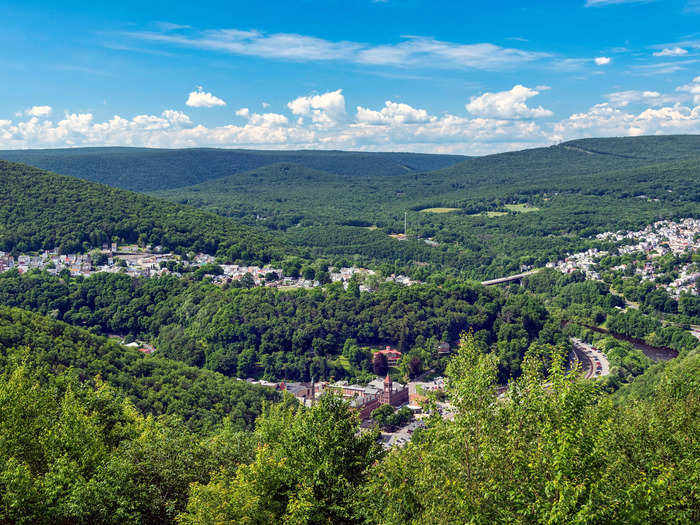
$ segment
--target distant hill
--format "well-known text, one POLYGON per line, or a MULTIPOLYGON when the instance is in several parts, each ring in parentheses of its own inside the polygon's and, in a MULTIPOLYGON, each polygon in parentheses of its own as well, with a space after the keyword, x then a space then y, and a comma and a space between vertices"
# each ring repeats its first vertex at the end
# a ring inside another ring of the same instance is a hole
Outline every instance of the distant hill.
POLYGON ((314 255, 352 256, 408 264, 419 261, 468 270, 475 278, 517 270, 521 264, 542 264, 580 246, 580 239, 601 231, 639 226, 663 218, 700 214, 700 186, 696 183, 700 167, 700 136, 653 136, 575 140, 552 146, 471 158, 428 173, 409 173, 402 176, 363 174, 349 176, 312 169, 295 163, 278 163, 185 187, 153 192, 158 196, 287 233, 289 243, 310 249, 314 255), (439 246, 410 241, 399 243, 386 234, 404 232, 404 211, 408 212, 409 237, 433 238, 439 246), (518 213, 525 208, 537 213, 518 213))
POLYGON ((81 148, 42 150, 14 150, 0 151, 0 159, 26 164, 55 172, 134 191, 146 192, 187 186, 280 162, 297 164, 308 168, 326 171, 341 175, 393 175, 436 170, 462 161, 467 157, 456 155, 401 153, 374 153, 339 151, 312 151, 308 150, 292 151, 244 150, 195 148, 191 149, 162 149, 105 147, 101 148, 81 148))
POLYGON ((274 229, 282 229, 293 225, 295 220, 303 217, 315 208, 332 206, 331 215, 342 215, 344 211, 344 201, 352 201, 355 191, 365 194, 368 181, 383 181, 390 180, 400 185, 401 181, 392 175, 341 175, 311 168, 299 164, 282 162, 215 179, 196 185, 152 192, 152 195, 181 203, 203 208, 220 214, 238 217, 266 217, 265 225, 275 224, 274 229), (278 223, 276 217, 281 211, 286 216, 292 216, 290 221, 278 223))
MULTIPOLYGON (((231 258, 250 254, 249 245, 255 257, 269 257, 269 252, 301 253, 343 265, 389 263, 388 273, 410 271, 416 262, 432 264, 479 280, 517 272, 521 265, 540 265, 586 247, 594 233, 642 226, 658 219, 700 215, 700 187, 696 182, 700 166, 700 135, 581 139, 541 148, 476 157, 300 151, 295 152, 232 150, 157 150, 122 148, 32 151, 36 161, 43 154, 93 178, 115 177, 110 184, 133 184, 136 179, 144 181, 138 189, 155 188, 149 194, 182 205, 193 206, 223 216, 231 222, 210 223, 213 215, 205 214, 207 228, 191 222, 193 210, 179 206, 180 232, 175 244, 194 247, 211 246, 222 254, 219 243, 235 243, 231 258), (250 226, 251 241, 235 242, 240 225, 250 226), (388 235, 403 232, 406 213, 409 240, 400 242, 388 235), (260 235, 266 230, 273 232, 267 243, 260 235), (431 163, 440 169, 424 171, 431 163)), ((153 209, 134 197, 118 199, 138 201, 126 213, 142 222, 128 234, 154 231, 160 239, 162 231, 148 225, 167 216, 172 227, 172 213, 165 210, 163 201, 153 201, 153 209)), ((32 229, 23 236, 43 236, 32 229)), ((92 211, 81 211, 80 216, 93 217, 92 211)), ((17 156, 28 152, 3 152, 17 156)))
POLYGON ((700 135, 665 135, 661 136, 620 137, 612 138, 591 138, 575 140, 560 144, 560 146, 579 149, 591 154, 606 155, 654 161, 681 159, 700 156, 700 135))
POLYGON ((155 245, 161 245, 170 250, 199 251, 220 255, 226 259, 267 262, 270 258, 290 252, 291 248, 282 246, 272 235, 258 228, 241 224, 207 212, 119 189, 49 172, 21 164, 0 161, 0 250, 30 251, 60 247, 63 253, 81 251, 109 241, 115 236, 127 242, 141 241, 155 245))

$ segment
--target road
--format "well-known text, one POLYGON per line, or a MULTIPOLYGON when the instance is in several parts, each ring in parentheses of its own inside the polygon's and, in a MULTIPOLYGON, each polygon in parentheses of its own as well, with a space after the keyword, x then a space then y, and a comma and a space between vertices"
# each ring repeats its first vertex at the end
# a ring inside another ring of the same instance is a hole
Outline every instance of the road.
POLYGON ((572 338, 574 350, 582 365, 585 378, 601 377, 610 374, 609 362, 605 354, 593 346, 576 338, 572 338))

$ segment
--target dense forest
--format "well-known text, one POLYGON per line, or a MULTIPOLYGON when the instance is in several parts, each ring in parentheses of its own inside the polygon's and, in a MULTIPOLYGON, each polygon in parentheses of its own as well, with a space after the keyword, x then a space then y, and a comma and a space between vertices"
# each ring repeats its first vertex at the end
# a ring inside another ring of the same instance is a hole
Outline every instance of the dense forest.
MULTIPOLYGON (((0 274, 0 523, 292 523, 296 524, 551 523, 695 523, 699 522, 700 348, 688 326, 700 318, 700 302, 689 292, 677 298, 634 275, 638 257, 613 255, 600 262, 601 281, 548 268, 506 285, 486 288, 476 281, 539 266, 568 252, 606 244, 593 238, 594 233, 646 224, 660 218, 699 215, 700 205, 696 174, 700 166, 700 136, 580 140, 545 148, 474 158, 434 155, 106 148, 21 152, 12 157, 114 187, 0 160, 0 250, 18 253, 58 247, 61 252, 82 252, 114 239, 163 247, 182 255, 195 250, 217 255, 217 262, 195 271, 149 278, 107 273, 85 277, 13 269, 0 274), (346 402, 328 392, 310 405, 240 379, 367 381, 385 373, 400 381, 444 375, 446 391, 428 394, 424 418, 404 447, 383 448, 379 432, 412 420, 411 410, 381 405, 363 425, 346 402), (211 277, 224 262, 268 263, 324 282, 317 288, 255 287, 246 279, 216 285, 211 277), (589 342, 607 354, 610 374, 587 381, 569 360, 572 337, 589 342), (371 266, 376 275, 330 283, 330 267, 371 266), (372 353, 387 344, 404 354, 394 367, 372 353), (116 341, 150 342, 157 350, 149 356, 116 341), (423 281, 407 287, 385 279, 400 272, 423 281), (654 363, 645 345, 675 358, 654 363), (402 231, 406 212, 408 240, 389 236, 402 231), (437 352, 443 341, 451 344, 452 354, 437 352), (153 191, 155 198, 116 187, 153 191)), ((660 283, 677 278, 679 265, 699 262, 690 254, 655 258, 660 283)))
POLYGON ((549 147, 469 159, 434 172, 396 175, 369 173, 348 175, 289 162, 272 164, 199 184, 155 192, 157 196, 202 208, 286 234, 291 243, 308 249, 316 256, 346 256, 367 263, 398 263, 407 271, 415 260, 472 277, 499 276, 524 264, 538 265, 592 245, 588 239, 593 233, 642 226, 661 218, 696 216, 700 211, 700 197, 694 176, 700 167, 700 136, 580 140, 549 147), (408 241, 397 241, 388 234, 403 233, 405 211, 408 215, 408 241))
POLYGON ((292 252, 292 248, 285 246, 274 236, 257 228, 244 225, 209 213, 130 192, 47 172, 24 165, 0 161, 0 250, 22 252, 57 248, 63 253, 83 252, 116 239, 131 242, 162 246, 165 250, 198 251, 219 255, 223 260, 236 260, 266 262, 292 252))
POLYGON ((356 282, 345 291, 339 284, 326 285, 323 289, 297 290, 223 288, 193 278, 181 279, 175 277, 137 278, 115 274, 99 274, 89 278, 63 278, 37 272, 20 275, 16 272, 0 273, 0 303, 33 310, 99 333, 115 333, 149 340, 156 344, 160 355, 217 371, 229 376, 300 380, 367 377, 374 372, 369 349, 392 345, 405 354, 406 365, 414 359, 413 370, 403 369, 403 375, 416 375, 432 366, 445 367, 437 360, 436 347, 440 341, 455 342, 463 331, 472 330, 484 348, 492 347, 499 357, 499 377, 502 382, 519 375, 522 357, 533 342, 560 343, 565 339, 540 300, 530 294, 507 295, 495 288, 452 282, 439 286, 426 284, 408 287, 384 282, 373 292, 360 292, 356 282))
POLYGON ((547 262, 601 243, 591 239, 596 232, 640 227, 663 218, 676 218, 700 215, 700 200, 695 175, 700 167, 700 136, 578 140, 548 147, 460 160, 450 157, 395 154, 353 154, 345 152, 228 152, 220 150, 134 150, 130 148, 25 152, 28 163, 33 158, 62 159, 60 164, 37 163, 60 171, 140 191, 153 190, 152 195, 179 203, 176 207, 158 201, 5 163, 1 164, 3 184, 8 186, 2 205, 3 222, 9 226, 0 235, 4 247, 31 250, 49 246, 75 250, 115 236, 185 250, 205 251, 227 260, 269 261, 293 253, 311 259, 326 258, 340 266, 346 263, 368 266, 389 265, 393 271, 413 275, 438 272, 475 279, 498 277, 518 270, 523 265, 543 266, 547 262), (160 186, 138 186, 145 178, 140 170, 127 169, 126 164, 160 174, 158 180, 167 181, 169 172, 180 175, 160 186), (399 240, 389 235, 403 233, 406 217, 408 240, 399 240), (69 214, 72 219, 60 225, 56 217, 69 214), (193 207, 202 208, 212 214, 193 211, 193 207), (26 192, 25 201, 16 198, 26 192))
POLYGON ((94 387, 104 384, 119 389, 131 403, 145 415, 170 415, 179 417, 192 429, 208 428, 228 417, 231 426, 241 430, 248 429, 260 413, 263 401, 278 399, 271 390, 230 379, 216 373, 158 356, 146 356, 135 349, 125 347, 107 339, 67 324, 19 309, 0 307, 0 369, 4 373, 19 364, 31 368, 43 381, 56 374, 65 374, 94 387))

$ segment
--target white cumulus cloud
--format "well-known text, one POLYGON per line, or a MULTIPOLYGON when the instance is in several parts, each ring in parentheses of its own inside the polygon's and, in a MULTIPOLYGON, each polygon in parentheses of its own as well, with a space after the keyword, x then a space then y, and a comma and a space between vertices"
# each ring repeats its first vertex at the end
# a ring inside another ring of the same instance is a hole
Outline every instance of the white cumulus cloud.
POLYGON ((345 99, 340 88, 338 90, 317 95, 307 96, 302 96, 290 101, 287 105, 293 114, 302 117, 310 117, 313 123, 322 126, 333 126, 344 120, 346 116, 345 99))
POLYGON ((608 94, 603 101, 584 111, 555 121, 550 110, 526 105, 539 91, 518 84, 508 91, 486 93, 473 97, 461 113, 433 113, 428 109, 390 100, 377 107, 357 106, 352 114, 346 114, 346 100, 341 90, 293 98, 282 113, 256 112, 244 107, 234 111, 239 121, 216 126, 207 126, 195 122, 185 113, 172 109, 156 114, 144 114, 128 117, 117 115, 100 121, 91 113, 66 112, 58 122, 24 113, 15 121, 0 118, 0 149, 108 145, 161 147, 234 147, 296 149, 334 149, 383 151, 450 152, 477 155, 547 145, 557 141, 590 136, 618 136, 647 134, 700 133, 700 76, 668 93, 650 90, 628 90, 608 94))
POLYGON ((594 60, 595 64, 601 66, 610 64, 611 60, 611 58, 603 56, 599 57, 596 57, 594 60))
POLYGON ((631 104, 636 103, 645 104, 653 106, 658 106, 663 104, 674 103, 679 101, 680 96, 664 95, 656 91, 627 90, 604 95, 610 104, 615 107, 625 107, 631 104))
POLYGON ((690 93, 693 97, 693 102, 696 106, 700 106, 700 76, 693 78, 692 83, 678 87, 676 91, 690 93))
POLYGON ((552 116, 552 112, 540 106, 533 108, 527 106, 526 101, 531 98, 539 94, 539 91, 520 85, 516 85, 511 90, 492 93, 488 92, 476 97, 472 97, 466 108, 471 114, 483 117, 491 117, 505 119, 539 118, 552 116))
POLYGON ((361 123, 374 124, 408 124, 427 123, 436 118, 431 117, 425 109, 416 109, 407 104, 385 101, 385 107, 378 111, 373 110, 359 106, 357 106, 356 120, 361 123))
POLYGON ((556 135, 568 138, 575 138, 597 136, 612 136, 696 133, 700 132, 700 106, 693 108, 676 103, 672 106, 666 106, 658 108, 648 108, 638 113, 615 107, 608 103, 601 103, 595 105, 584 113, 572 114, 569 118, 555 124, 554 129, 556 135))
POLYGON ((660 51, 653 53, 653 56, 659 57, 672 56, 682 56, 687 54, 689 52, 685 49, 680 47, 675 47, 671 48, 665 48, 660 51))
POLYGON ((35 117, 45 117, 50 115, 52 111, 52 107, 47 105, 37 105, 27 109, 22 114, 35 117))
POLYGON ((203 107, 208 108, 227 105, 225 101, 209 92, 205 92, 201 86, 199 86, 196 91, 190 92, 186 104, 187 106, 200 108, 203 107))
POLYGON ((261 114, 257 113, 251 113, 248 108, 241 108, 236 111, 236 115, 248 120, 249 124, 254 126, 271 127, 287 126, 289 122, 287 117, 283 115, 274 113, 265 113, 261 114))

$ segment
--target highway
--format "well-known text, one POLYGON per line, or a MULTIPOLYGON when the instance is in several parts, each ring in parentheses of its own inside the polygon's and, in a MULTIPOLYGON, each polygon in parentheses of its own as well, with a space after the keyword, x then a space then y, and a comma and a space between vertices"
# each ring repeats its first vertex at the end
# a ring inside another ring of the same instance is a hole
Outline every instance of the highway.
POLYGON ((608 360, 604 353, 591 345, 576 338, 572 338, 574 350, 582 366, 582 370, 585 378, 601 377, 610 374, 610 369, 608 360))

